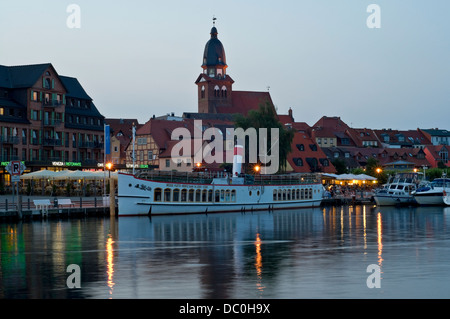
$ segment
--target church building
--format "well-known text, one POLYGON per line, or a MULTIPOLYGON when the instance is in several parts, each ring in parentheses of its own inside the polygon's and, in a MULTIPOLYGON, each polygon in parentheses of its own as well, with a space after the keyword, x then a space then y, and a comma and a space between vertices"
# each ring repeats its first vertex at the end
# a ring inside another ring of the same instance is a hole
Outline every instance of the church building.
POLYGON ((221 114, 234 114, 239 113, 245 115, 252 109, 257 110, 260 104, 266 104, 268 101, 273 107, 273 103, 269 92, 233 91, 234 80, 227 73, 227 64, 224 46, 218 38, 218 33, 217 28, 213 26, 210 33, 211 37, 205 46, 202 63, 203 72, 200 74, 195 82, 198 88, 198 113, 221 114))

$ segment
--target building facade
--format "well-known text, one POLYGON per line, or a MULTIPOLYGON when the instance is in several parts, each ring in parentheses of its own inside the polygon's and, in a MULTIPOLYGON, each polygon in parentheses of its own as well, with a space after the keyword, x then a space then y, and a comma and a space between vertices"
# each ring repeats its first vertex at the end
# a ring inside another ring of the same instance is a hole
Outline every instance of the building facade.
POLYGON ((11 160, 20 160, 24 162, 29 172, 45 168, 55 170, 66 168, 89 169, 96 169, 103 166, 104 117, 99 112, 94 104, 92 99, 85 91, 77 79, 72 77, 60 76, 51 63, 44 64, 17 66, 0 66, 0 157, 1 161, 0 178, 2 185, 10 184, 9 174, 5 172, 4 168, 11 160))

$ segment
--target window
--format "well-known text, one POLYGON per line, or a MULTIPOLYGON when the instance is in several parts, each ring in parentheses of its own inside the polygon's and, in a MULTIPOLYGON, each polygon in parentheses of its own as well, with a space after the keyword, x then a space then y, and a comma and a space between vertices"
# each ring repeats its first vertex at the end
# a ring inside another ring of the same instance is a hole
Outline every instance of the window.
POLYGON ((201 190, 197 189, 195 195, 195 200, 196 202, 200 202, 201 200, 201 190))
POLYGON ((170 202, 171 200, 171 190, 170 188, 166 188, 164 191, 164 201, 166 202, 170 202))
POLYGON ((2 107, 0 107, 0 115, 4 115, 4 108, 2 107))
POLYGON ((222 98, 226 98, 227 96, 227 90, 225 86, 223 86, 221 90, 221 96, 222 98))
POLYGON ((186 202, 187 200, 187 191, 186 189, 182 189, 181 194, 181 200, 182 202, 186 202))
POLYGON ((236 190, 232 190, 231 193, 231 201, 234 202, 236 201, 236 190))
POLYGON ((201 91, 201 98, 205 98, 205 88, 206 87, 202 86, 201 91))
POLYGON ((50 78, 46 78, 44 79, 44 83, 43 87, 47 89, 50 89, 51 87, 51 82, 50 78))
POLYGON ((180 198, 179 194, 180 196, 180 190, 178 189, 174 189, 173 192, 173 196, 172 201, 177 202, 178 202, 180 198))
POLYGON ((300 167, 303 166, 303 162, 302 158, 293 158, 293 160, 295 164, 295 165, 300 167))
POLYGON ((220 192, 221 191, 217 190, 215 192, 215 202, 219 202, 220 200, 220 192))
POLYGON ((208 190, 208 202, 213 202, 213 192, 212 190, 208 190))
POLYGON ((162 197, 162 189, 160 188, 156 188, 154 191, 154 201, 156 202, 160 202, 162 197))
POLYGON ((214 96, 216 97, 220 97, 220 90, 219 86, 216 85, 214 89, 214 96))
POLYGON ((148 159, 149 161, 153 159, 153 151, 151 150, 149 151, 148 152, 148 159))
POLYGON ((439 154, 440 157, 442 162, 445 163, 449 162, 448 161, 448 152, 444 149, 440 151, 439 154))
POLYGON ((166 159, 165 164, 167 168, 170 167, 170 159, 166 159))
POLYGON ((304 151, 304 145, 302 144, 297 144, 296 146, 299 151, 304 151))
POLYGON ((194 202, 194 190, 192 189, 190 189, 188 193, 188 201, 190 202, 194 202))

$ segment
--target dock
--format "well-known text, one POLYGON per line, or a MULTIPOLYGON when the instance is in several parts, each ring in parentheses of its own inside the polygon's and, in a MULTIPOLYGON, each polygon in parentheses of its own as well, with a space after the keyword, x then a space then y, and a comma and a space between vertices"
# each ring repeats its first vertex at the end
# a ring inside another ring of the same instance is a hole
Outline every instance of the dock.
POLYGON ((0 196, 0 221, 5 220, 12 220, 16 219, 21 220, 49 218, 67 218, 85 216, 110 216, 110 204, 109 197, 60 197, 38 196, 22 196, 22 200, 18 203, 16 198, 10 195, 0 196))

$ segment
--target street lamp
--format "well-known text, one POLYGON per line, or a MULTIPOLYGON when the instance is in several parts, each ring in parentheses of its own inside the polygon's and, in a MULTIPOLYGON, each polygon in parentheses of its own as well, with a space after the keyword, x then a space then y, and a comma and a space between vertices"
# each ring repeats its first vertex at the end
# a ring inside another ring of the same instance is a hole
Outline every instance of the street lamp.
POLYGON ((377 168, 376 171, 379 175, 382 171, 382 169, 381 168, 377 168))

